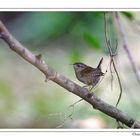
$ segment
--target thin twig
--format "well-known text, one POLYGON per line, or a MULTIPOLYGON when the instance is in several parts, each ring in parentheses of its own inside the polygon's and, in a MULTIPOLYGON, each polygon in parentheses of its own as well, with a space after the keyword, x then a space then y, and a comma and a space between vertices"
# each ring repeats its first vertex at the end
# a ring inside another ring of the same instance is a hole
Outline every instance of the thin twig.
POLYGON ((105 26, 104 24, 105 28, 105 35, 106 45, 110 55, 110 66, 111 80, 111 92, 113 88, 113 77, 112 66, 111 68, 112 64, 112 51, 110 46, 110 42, 108 38, 107 31, 107 23, 106 19, 107 21, 106 17, 106 13, 104 13, 104 22, 105 26))
MULTIPOLYGON (((114 70, 115 71, 118 80, 118 83, 119 83, 120 94, 119 94, 119 97, 116 104, 116 107, 117 107, 120 101, 121 98, 122 97, 122 84, 121 84, 121 81, 114 61, 114 59, 113 59, 114 55, 111 55, 111 63, 112 63, 114 70)), ((117 46, 117 44, 116 45, 117 46)), ((109 44, 110 45, 110 44, 109 44)), ((111 47, 111 46, 110 46, 111 47)), ((117 48, 117 47, 116 48, 117 48)))
POLYGON ((57 126, 56 128, 60 128, 64 126, 66 122, 70 119, 72 120, 73 119, 72 116, 74 113, 74 106, 70 106, 68 107, 72 107, 72 112, 67 116, 65 118, 62 123, 57 126))
MULTIPOLYGON (((117 107, 119 103, 122 96, 122 86, 120 78, 115 65, 114 58, 113 57, 117 54, 113 54, 113 51, 112 51, 110 42, 108 38, 107 31, 107 24, 106 13, 104 13, 104 17, 105 27, 105 33, 106 45, 108 49, 110 56, 111 61, 110 59, 110 65, 111 79, 111 89, 113 85, 113 76, 111 67, 113 64, 113 67, 115 71, 118 81, 120 90, 119 97, 117 101, 116 106, 117 107)), ((115 52, 117 49, 118 43, 116 41, 116 45, 115 52)))
POLYGON ((117 22, 121 37, 123 41, 123 45, 124 49, 125 50, 129 60, 132 66, 132 68, 136 76, 138 82, 140 85, 140 76, 138 68, 134 60, 130 50, 128 41, 126 36, 125 33, 123 25, 118 12, 115 12, 116 22, 117 22))
POLYGON ((119 103, 122 96, 122 87, 120 78, 117 70, 115 65, 114 61, 112 61, 115 72, 117 76, 119 85, 120 91, 119 97, 117 101, 116 106, 117 107, 119 103))
POLYGON ((66 117, 65 118, 63 122, 59 125, 55 128, 60 128, 65 125, 65 123, 69 120, 67 119, 72 119, 72 117, 74 113, 74 111, 75 105, 84 100, 82 99, 79 100, 70 105, 67 109, 70 108, 72 108, 72 112, 66 117))
POLYGON ((136 122, 135 121, 131 127, 132 128, 134 128, 136 122))
POLYGON ((79 99, 79 100, 70 105, 69 107, 73 107, 78 103, 82 101, 84 99, 79 99))
POLYGON ((109 69, 110 67, 111 79, 111 93, 113 90, 113 77, 112 64, 112 58, 110 61, 110 65, 109 69))

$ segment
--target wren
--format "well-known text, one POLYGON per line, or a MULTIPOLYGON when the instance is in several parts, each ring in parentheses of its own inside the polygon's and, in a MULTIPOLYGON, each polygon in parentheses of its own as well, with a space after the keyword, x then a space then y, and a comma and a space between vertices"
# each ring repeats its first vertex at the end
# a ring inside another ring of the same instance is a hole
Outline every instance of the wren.
POLYGON ((103 61, 103 59, 102 57, 97 67, 96 68, 92 68, 92 67, 86 65, 86 64, 79 62, 73 64, 74 70, 75 70, 75 74, 78 80, 85 84, 87 85, 85 86, 92 86, 92 88, 96 86, 95 85, 99 82, 101 76, 105 75, 104 74, 101 69, 101 65, 103 61))

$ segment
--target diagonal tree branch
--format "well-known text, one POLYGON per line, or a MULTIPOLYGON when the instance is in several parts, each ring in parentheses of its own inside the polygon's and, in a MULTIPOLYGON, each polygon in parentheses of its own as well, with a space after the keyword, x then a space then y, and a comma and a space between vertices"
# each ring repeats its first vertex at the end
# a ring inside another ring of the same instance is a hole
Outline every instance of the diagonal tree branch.
POLYGON ((130 50, 127 38, 125 34, 125 31, 123 25, 121 21, 120 16, 118 12, 115 12, 116 22, 117 22, 121 37, 123 42, 123 46, 125 50, 129 60, 132 66, 134 72, 136 76, 138 82, 140 85, 140 74, 137 66, 134 60, 130 50))
POLYGON ((53 81, 62 87, 76 95, 80 97, 93 106, 93 108, 99 110, 109 116, 123 123, 129 127, 138 128, 140 128, 140 123, 136 120, 115 107, 112 106, 100 99, 93 93, 92 92, 92 96, 88 96, 91 95, 91 93, 85 88, 83 88, 78 85, 64 76, 58 73, 51 68, 42 60, 41 55, 36 55, 34 54, 18 42, 10 33, 1 21, 0 22, 0 38, 2 39, 8 44, 10 48, 26 60, 37 68, 42 72, 43 72, 47 79, 49 79, 53 81))

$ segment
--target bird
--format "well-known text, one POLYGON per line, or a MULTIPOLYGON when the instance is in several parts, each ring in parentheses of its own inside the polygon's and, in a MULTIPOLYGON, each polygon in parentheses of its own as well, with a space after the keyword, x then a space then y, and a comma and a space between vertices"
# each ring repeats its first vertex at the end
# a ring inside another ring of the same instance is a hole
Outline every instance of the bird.
POLYGON ((92 86, 92 87, 91 89, 95 87, 99 81, 102 75, 103 77, 104 75, 104 74, 101 69, 101 65, 103 61, 103 58, 101 58, 101 60, 99 62, 98 66, 95 68, 93 68, 83 63, 79 62, 74 63, 73 65, 75 72, 75 74, 78 80, 83 83, 87 86, 92 86))

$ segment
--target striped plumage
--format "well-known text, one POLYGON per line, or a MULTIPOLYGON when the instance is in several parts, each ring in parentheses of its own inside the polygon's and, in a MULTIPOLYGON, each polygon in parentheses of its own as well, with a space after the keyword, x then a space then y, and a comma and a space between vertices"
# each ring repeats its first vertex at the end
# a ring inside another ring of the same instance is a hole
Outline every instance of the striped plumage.
POLYGON ((101 66, 103 59, 104 58, 102 58, 99 63, 97 67, 98 68, 93 68, 84 64, 85 63, 78 62, 73 64, 76 76, 78 80, 87 85, 92 86, 94 87, 99 81, 101 76, 105 75, 104 74, 101 70, 101 66))

